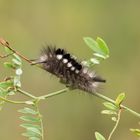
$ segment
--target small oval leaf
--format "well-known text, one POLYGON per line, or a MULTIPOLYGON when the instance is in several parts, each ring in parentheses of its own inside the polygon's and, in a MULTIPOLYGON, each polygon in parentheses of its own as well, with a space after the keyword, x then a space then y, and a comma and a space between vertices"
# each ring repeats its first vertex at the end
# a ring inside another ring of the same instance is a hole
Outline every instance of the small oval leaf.
POLYGON ((5 89, 11 87, 13 87, 13 82, 11 81, 3 81, 5 82, 0 82, 0 88, 4 88, 5 89))
POLYGON ((102 54, 102 52, 99 46, 98 45, 98 44, 95 40, 90 37, 85 37, 83 38, 85 43, 86 43, 88 47, 92 49, 93 52, 94 50, 94 52, 102 54))
POLYGON ((113 115, 117 115, 117 113, 115 111, 111 110, 104 110, 100 112, 103 114, 113 115))
POLYGON ((20 57, 16 54, 14 52, 13 56, 15 59, 21 63, 22 61, 20 57))
POLYGON ((21 66, 22 63, 16 59, 14 58, 13 57, 12 61, 15 65, 20 66, 21 66))
POLYGON ((8 91, 1 88, 0 91, 0 96, 4 97, 8 95, 10 93, 8 91))
POLYGON ((28 122, 40 122, 40 118, 37 118, 29 116, 21 116, 20 119, 21 119, 28 122))
POLYGON ((31 131, 41 136, 41 133, 39 129, 32 127, 27 128, 28 131, 31 131))
POLYGON ((99 132, 95 132, 95 136, 96 140, 106 140, 103 135, 102 136, 99 132))
POLYGON ((10 68, 15 69, 15 67, 13 63, 8 62, 4 62, 4 66, 7 68, 10 68))
POLYGON ((106 59, 106 57, 104 57, 104 55, 97 53, 93 53, 94 56, 104 59, 106 59))
POLYGON ((30 137, 29 140, 42 140, 40 138, 36 137, 30 137))
POLYGON ((26 101, 25 103, 29 105, 34 105, 34 102, 32 101, 26 101))
POLYGON ((36 125, 29 123, 23 123, 25 124, 21 124, 20 126, 27 129, 27 128, 32 127, 39 129, 40 129, 42 128, 38 125, 36 125))
POLYGON ((22 134, 22 135, 26 137, 38 137, 39 135, 38 134, 31 131, 28 131, 22 134))
POLYGON ((121 106, 119 105, 124 101, 125 97, 125 93, 120 93, 116 99, 115 103, 117 106, 121 106))
POLYGON ((131 129, 129 130, 138 136, 140 136, 140 129, 131 129))
POLYGON ((30 108, 24 107, 26 108, 18 110, 18 112, 24 113, 27 114, 25 113, 36 115, 38 113, 36 111, 30 108))
POLYGON ((113 110, 117 111, 118 110, 117 106, 116 106, 113 104, 109 102, 104 102, 103 105, 107 108, 111 110, 113 110))
POLYGON ((97 37, 96 41, 98 44, 98 45, 100 48, 102 52, 103 55, 104 53, 104 57, 107 58, 109 57, 109 49, 107 45, 103 39, 99 37, 97 37))
POLYGON ((100 61, 96 58, 92 58, 90 59, 91 63, 96 64, 100 64, 100 61))
POLYGON ((8 54, 12 54, 14 52, 11 50, 7 47, 6 47, 4 48, 6 53, 8 54))

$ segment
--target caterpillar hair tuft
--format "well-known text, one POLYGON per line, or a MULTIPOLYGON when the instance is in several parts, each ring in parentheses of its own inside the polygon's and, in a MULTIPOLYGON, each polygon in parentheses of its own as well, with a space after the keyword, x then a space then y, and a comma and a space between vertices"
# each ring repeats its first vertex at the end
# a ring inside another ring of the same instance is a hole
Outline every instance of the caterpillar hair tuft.
POLYGON ((98 86, 100 82, 107 82, 99 76, 96 75, 94 71, 91 71, 88 67, 84 66, 81 62, 77 60, 69 53, 66 50, 59 48, 49 46, 47 47, 42 49, 41 54, 38 60, 32 63, 35 64, 41 64, 43 69, 55 75, 59 78, 61 79, 59 80, 67 86, 73 88, 77 88, 86 91, 90 93, 95 93, 98 86))

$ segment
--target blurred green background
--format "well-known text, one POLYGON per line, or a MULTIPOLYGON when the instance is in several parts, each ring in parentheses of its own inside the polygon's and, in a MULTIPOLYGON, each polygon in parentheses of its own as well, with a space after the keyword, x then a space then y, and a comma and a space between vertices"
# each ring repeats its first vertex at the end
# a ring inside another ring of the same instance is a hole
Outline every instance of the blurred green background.
MULTIPOLYGON (((0 0, 0 35, 9 41, 12 46, 26 56, 31 59, 37 58, 40 50, 45 43, 55 45, 59 47, 65 48, 81 59, 83 60, 92 56, 91 50, 87 47, 82 38, 86 36, 93 37, 95 40, 97 36, 102 37, 107 43, 110 49, 110 58, 94 68, 97 72, 107 79, 105 86, 101 89, 101 93, 114 99, 115 99, 119 92, 126 92, 126 99, 124 103, 140 113, 139 103, 140 95, 139 83, 140 79, 140 67, 139 63, 140 57, 140 0, 119 0, 115 1, 111 0, 41 0, 43 1, 35 0, 0 0)), ((78 90, 77 91, 69 92, 49 99, 41 103, 40 106, 43 117, 45 132, 45 140, 94 140, 94 132, 98 131, 107 137, 114 124, 108 116, 102 115, 99 112, 104 108, 100 99, 78 90)), ((24 61, 23 68, 24 72, 22 78, 22 88, 36 95, 43 95, 64 88, 64 86, 59 83, 57 78, 42 70, 31 66, 24 61)), ((19 119, 20 113, 17 113, 17 109, 24 107, 8 104, 6 104, 0 114, 0 140, 26 140, 20 135, 25 130, 19 127, 21 120, 19 119)), ((122 139, 132 140, 137 139, 134 135, 129 132, 129 128, 134 128, 138 127, 138 119, 132 115, 126 112, 124 112, 119 126, 113 137, 113 140, 124 140, 122 139)), ((0 80, 6 76, 12 73, 3 68, 3 60, 0 61, 0 80)), ((14 100, 25 99, 23 96, 15 96, 14 100)), ((0 51, 3 52, 1 46, 0 51)))

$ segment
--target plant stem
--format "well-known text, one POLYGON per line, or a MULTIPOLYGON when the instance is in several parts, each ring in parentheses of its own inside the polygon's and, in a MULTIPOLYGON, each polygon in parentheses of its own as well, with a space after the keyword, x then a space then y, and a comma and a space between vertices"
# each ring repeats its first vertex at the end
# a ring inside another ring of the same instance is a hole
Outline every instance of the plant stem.
POLYGON ((33 62, 31 61, 27 58, 21 54, 17 51, 12 48, 11 47, 9 44, 4 45, 12 51, 12 52, 16 54, 20 57, 26 61, 31 64, 33 62))
MULTIPOLYGON (((58 95, 68 91, 70 89, 66 88, 64 89, 63 89, 59 91, 54 92, 49 94, 38 97, 40 99, 46 99, 50 97, 58 95)), ((99 93, 95 93, 91 95, 94 95, 101 99, 105 101, 107 101, 113 104, 115 104, 115 101, 110 98, 103 95, 99 93)), ((140 118, 140 114, 133 110, 123 105, 120 105, 121 108, 129 112, 139 118, 140 118)))
MULTIPOLYGON (((39 99, 40 100, 49 98, 63 93, 68 91, 70 89, 66 88, 61 90, 60 90, 49 94, 37 97, 33 95, 31 95, 31 94, 20 89, 16 90, 18 91, 24 95, 28 97, 31 97, 33 99, 39 99)), ((113 104, 115 104, 115 101, 110 98, 103 95, 99 93, 94 93, 93 95, 97 96, 99 98, 105 100, 103 101, 107 101, 113 104)), ((121 108, 129 112, 139 118, 140 118, 140 114, 133 110, 123 105, 120 105, 121 108)), ((0 97, 0 99, 1 99, 7 102, 17 104, 26 104, 26 101, 21 102, 23 101, 14 101, 6 99, 2 97, 0 97)))
POLYGON ((17 91, 24 95, 28 97, 31 97, 33 99, 37 99, 37 97, 27 92, 20 89, 17 89, 17 91))
POLYGON ((9 103, 18 104, 26 104, 26 101, 16 101, 10 100, 0 96, 0 100, 2 100, 9 103))
POLYGON ((43 123, 42 116, 40 112, 38 104, 39 102, 39 101, 38 99, 35 103, 35 106, 38 113, 38 118, 39 116, 40 120, 41 134, 42 140, 44 140, 44 130, 43 123))
POLYGON ((140 114, 133 110, 123 105, 120 105, 120 107, 124 109, 134 115, 140 118, 140 114))
POLYGON ((40 99, 46 99, 50 97, 58 95, 63 93, 69 90, 70 89, 67 88, 60 90, 46 95, 45 95, 37 97, 40 99))
POLYGON ((5 58, 13 54, 14 53, 9 53, 11 54, 1 55, 0 54, 0 58, 5 58))
POLYGON ((42 140, 44 140, 44 129, 43 124, 42 115, 41 118, 40 122, 42 135, 42 140))
MULTIPOLYGON (((115 101, 110 98, 103 95, 99 93, 95 93, 92 95, 94 95, 100 98, 113 104, 115 104, 115 101)), ((124 109, 134 115, 138 117, 139 118, 140 118, 140 114, 133 110, 123 105, 120 105, 121 108, 124 109)))
POLYGON ((107 140, 111 140, 111 138, 113 134, 118 126, 120 120, 121 112, 123 110, 119 109, 118 114, 117 120, 115 125, 112 130, 107 140))

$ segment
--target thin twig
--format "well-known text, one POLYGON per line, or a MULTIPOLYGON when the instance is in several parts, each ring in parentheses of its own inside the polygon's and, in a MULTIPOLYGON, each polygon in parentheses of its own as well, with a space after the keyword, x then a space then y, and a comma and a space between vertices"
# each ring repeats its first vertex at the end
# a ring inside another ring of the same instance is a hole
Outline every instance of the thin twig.
POLYGON ((31 97, 33 99, 37 99, 37 97, 27 92, 20 89, 17 89, 17 91, 24 95, 28 97, 31 97))
POLYGON ((110 134, 109 135, 108 139, 106 140, 111 140, 113 134, 117 128, 120 120, 121 112, 123 110, 119 109, 117 116, 118 116, 117 119, 117 120, 114 127, 113 128, 110 134))
POLYGON ((16 101, 10 100, 0 96, 0 100, 2 100, 9 103, 16 104, 28 104, 25 102, 29 102, 27 101, 16 101))
POLYGON ((12 48, 8 42, 9 41, 4 40, 6 39, 0 38, 0 44, 1 44, 5 47, 6 47, 14 53, 16 54, 23 59, 29 63, 32 64, 32 61, 27 58, 21 54, 17 51, 12 48))
POLYGON ((0 55, 0 58, 5 58, 13 54, 14 53, 10 53, 5 55, 0 55))
POLYGON ((60 90, 46 95, 45 95, 37 97, 40 99, 47 99, 47 98, 55 96, 63 93, 68 91, 70 89, 67 88, 60 90))

